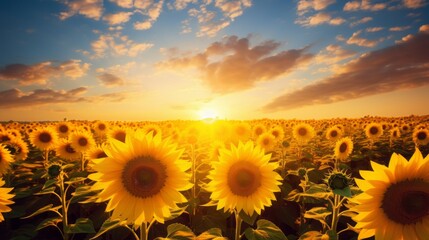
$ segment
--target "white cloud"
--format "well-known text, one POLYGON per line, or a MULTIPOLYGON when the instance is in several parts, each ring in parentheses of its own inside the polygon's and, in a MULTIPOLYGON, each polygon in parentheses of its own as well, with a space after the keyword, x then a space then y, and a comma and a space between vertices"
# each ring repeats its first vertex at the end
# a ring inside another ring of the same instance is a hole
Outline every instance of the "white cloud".
POLYGON ((91 19, 98 20, 101 18, 103 11, 103 0, 64 0, 64 4, 68 7, 68 10, 60 13, 59 19, 64 20, 76 14, 79 14, 91 19))

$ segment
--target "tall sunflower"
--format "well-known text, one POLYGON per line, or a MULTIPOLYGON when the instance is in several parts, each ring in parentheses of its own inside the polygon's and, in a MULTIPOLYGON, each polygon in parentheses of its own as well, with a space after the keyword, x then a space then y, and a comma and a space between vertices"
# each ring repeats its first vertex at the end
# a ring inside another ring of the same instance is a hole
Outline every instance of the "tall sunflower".
POLYGON ((269 131, 274 137, 276 141, 282 141, 284 137, 284 131, 282 127, 278 125, 276 125, 272 127, 269 131))
POLYGON ((293 127, 293 135, 296 140, 301 143, 306 143, 310 140, 315 136, 315 131, 313 127, 309 124, 305 123, 301 123, 296 125, 293 127))
POLYGON ((56 131, 51 127, 47 127, 41 128, 34 131, 30 134, 30 141, 33 145, 41 150, 48 150, 53 148, 57 143, 58 139, 58 135, 56 131))
POLYGON ((429 191, 429 157, 423 158, 421 152, 416 148, 415 152, 409 161, 399 154, 393 153, 390 160, 388 167, 371 161, 372 171, 359 171, 363 179, 355 179, 356 184, 363 192, 351 200, 358 204, 350 209, 358 214, 352 219, 357 222, 355 227, 361 230, 359 235, 359 239, 368 238, 375 235, 375 239, 392 240, 400 239, 405 240, 428 240, 429 232, 429 191))
POLYGON ((365 133, 368 139, 369 138, 370 140, 374 140, 379 138, 383 133, 383 129, 381 124, 374 122, 369 124, 365 127, 365 133))
POLYGON ((8 171, 11 162, 14 162, 14 159, 9 150, 2 144, 0 144, 0 175, 2 175, 8 171))
POLYGON ((353 150, 353 141, 348 137, 344 137, 336 142, 336 145, 334 150, 334 154, 337 159, 341 161, 346 161, 348 157, 351 153, 353 150))
POLYGON ((276 145, 276 140, 274 136, 270 133, 269 132, 265 132, 258 137, 256 141, 257 145, 264 149, 266 153, 267 152, 274 150, 274 149, 276 145))
POLYGON ((256 124, 252 129, 253 135, 256 139, 257 138, 262 134, 266 132, 266 128, 264 124, 258 123, 260 124, 256 124))
POLYGON ((232 145, 230 150, 224 149, 220 151, 219 161, 212 163, 213 168, 210 172, 208 177, 210 181, 207 186, 207 190, 211 192, 211 199, 217 201, 217 208, 218 210, 223 208, 225 212, 229 210, 243 211, 251 216, 255 211, 258 215, 267 206, 271 206, 271 201, 276 199, 273 192, 279 192, 282 178, 278 173, 274 171, 279 165, 276 163, 269 163, 270 155, 265 155, 263 150, 257 146, 255 147, 251 140, 246 143, 239 142, 238 146, 232 145))
POLYGON ((149 222, 153 219, 159 222, 163 223, 165 218, 171 215, 170 210, 176 208, 178 203, 186 202, 186 198, 179 191, 189 190, 192 186, 189 181, 191 176, 185 172, 191 167, 191 163, 180 159, 183 151, 176 149, 176 145, 167 140, 162 140, 160 135, 145 134, 141 132, 129 132, 126 137, 125 142, 112 139, 109 147, 104 148, 107 157, 93 160, 94 164, 93 167, 97 172, 88 177, 96 182, 92 188, 101 190, 98 199, 99 202, 109 200, 105 211, 109 212, 113 210, 112 217, 127 221, 127 223, 138 226, 145 222, 149 222))
POLYGON ((55 128, 59 136, 59 137, 63 138, 67 138, 70 133, 71 133, 73 129, 73 125, 69 122, 65 121, 64 122, 60 122, 56 124, 55 128))
POLYGON ((327 139, 331 141, 336 141, 342 137, 343 133, 341 129, 336 125, 327 129, 325 136, 326 138, 327 139))
POLYGON ((90 149, 96 145, 95 141, 91 133, 90 132, 79 130, 81 131, 76 131, 71 134, 70 137, 69 137, 72 148, 79 152, 84 152, 90 149))
POLYGON ((81 154, 73 148, 70 141, 65 139, 61 139, 58 144, 57 144, 55 149, 56 155, 62 158, 73 161, 78 160, 81 158, 81 154))
POLYGON ((0 178, 0 222, 4 221, 4 216, 1 214, 4 212, 10 212, 11 210, 12 209, 8 206, 6 206, 14 203, 12 200, 9 200, 15 196, 15 195, 11 193, 9 192, 11 192, 13 188, 3 188, 5 182, 4 180, 0 178))
POLYGON ((412 136, 414 141, 416 145, 420 146, 424 146, 428 144, 429 142, 429 130, 428 130, 424 128, 422 129, 415 129, 413 132, 412 136))

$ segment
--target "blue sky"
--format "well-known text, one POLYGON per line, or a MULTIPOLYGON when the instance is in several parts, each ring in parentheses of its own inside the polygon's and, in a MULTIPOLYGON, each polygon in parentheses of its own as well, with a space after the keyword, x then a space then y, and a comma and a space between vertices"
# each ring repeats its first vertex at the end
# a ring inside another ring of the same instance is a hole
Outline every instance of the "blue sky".
POLYGON ((428 101, 429 63, 429 3, 424 0, 357 1, 311 0, 176 0, 166 1, 144 0, 34 0, 30 1, 0 1, 0 23, 2 34, 0 44, 0 120, 60 120, 65 117, 71 119, 140 120, 194 119, 203 118, 208 111, 214 116, 227 119, 360 117, 367 115, 397 116, 413 114, 428 114, 429 110, 420 103, 428 101))

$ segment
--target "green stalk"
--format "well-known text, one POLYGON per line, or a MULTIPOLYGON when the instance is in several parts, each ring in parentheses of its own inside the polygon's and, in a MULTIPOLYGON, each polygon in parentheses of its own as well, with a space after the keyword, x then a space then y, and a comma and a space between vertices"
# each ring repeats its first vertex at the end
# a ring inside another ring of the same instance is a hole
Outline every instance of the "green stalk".
POLYGON ((235 236, 235 240, 240 240, 241 236, 241 227, 242 221, 243 221, 239 215, 239 214, 236 210, 235 213, 235 221, 236 227, 235 236))
POLYGON ((336 232, 338 222, 339 218, 339 211, 341 206, 340 201, 340 195, 334 194, 334 202, 332 207, 333 209, 332 221, 331 226, 331 230, 335 231, 336 232))
POLYGON ((69 235, 66 231, 68 227, 68 219, 67 215, 68 210, 66 198, 66 192, 64 186, 64 181, 63 172, 61 172, 59 176, 60 186, 60 193, 62 209, 62 213, 63 231, 63 238, 64 240, 68 240, 69 239, 69 235))
POLYGON ((140 240, 147 240, 148 238, 148 231, 147 227, 146 222, 143 222, 141 226, 140 227, 140 240))

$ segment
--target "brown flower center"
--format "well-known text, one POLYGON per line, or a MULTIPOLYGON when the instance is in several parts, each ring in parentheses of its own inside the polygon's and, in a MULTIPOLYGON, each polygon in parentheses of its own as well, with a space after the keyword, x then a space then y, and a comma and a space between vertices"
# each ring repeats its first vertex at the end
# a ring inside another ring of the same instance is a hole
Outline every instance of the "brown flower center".
POLYGON ((331 138, 332 137, 336 137, 338 134, 336 130, 332 130, 330 133, 331 138))
POLYGON ((98 127, 98 129, 102 131, 106 129, 106 125, 104 124, 99 124, 98 127))
POLYGON ((66 152, 72 154, 77 152, 72 148, 70 144, 68 144, 65 146, 65 150, 66 152))
POLYGON ((256 135, 261 135, 263 133, 263 129, 261 128, 257 128, 255 131, 256 135))
POLYGON ((298 134, 301 136, 305 136, 307 133, 307 129, 303 127, 298 129, 298 134))
POLYGON ((372 126, 369 130, 370 134, 372 135, 376 135, 378 132, 378 128, 376 126, 372 126))
POLYGON ((67 133, 69 129, 67 125, 62 125, 59 127, 59 131, 62 133, 67 133))
POLYGON ((417 133, 417 138, 420 140, 425 140, 427 138, 427 134, 425 132, 421 131, 417 133))
POLYGON ((83 147, 88 145, 88 139, 87 139, 84 137, 80 137, 78 141, 78 144, 83 147))
POLYGON ((96 156, 97 160, 99 158, 103 158, 107 157, 107 156, 104 151, 100 151, 96 156))
POLYGON ((44 132, 39 135, 39 140, 44 143, 49 143, 52 139, 52 138, 51 134, 47 133, 48 132, 44 132))
POLYGON ((255 192, 261 185, 261 174, 258 167, 257 167, 250 162, 246 161, 240 161, 233 164, 229 169, 228 174, 227 183, 232 193, 236 195, 243 196, 249 196, 255 192))
POLYGON ((279 136, 279 132, 277 131, 272 131, 272 135, 276 138, 280 137, 279 136))
POLYGON ((342 153, 346 152, 348 146, 347 143, 343 142, 343 144, 342 142, 339 148, 339 151, 342 153))
POLYGON ((429 183, 424 181, 421 179, 414 179, 412 180, 407 180, 393 184, 387 189, 384 195, 381 207, 389 219, 400 224, 412 224, 416 223, 429 214, 429 205, 427 204, 429 201, 429 183))
POLYGON ((166 166, 164 165, 158 160, 150 156, 142 156, 144 157, 139 157, 128 162, 122 172, 122 182, 127 191, 134 196, 141 198, 146 198, 151 197, 159 193, 164 186, 167 178, 166 170, 166 166))

